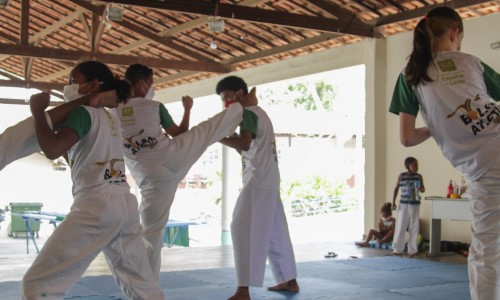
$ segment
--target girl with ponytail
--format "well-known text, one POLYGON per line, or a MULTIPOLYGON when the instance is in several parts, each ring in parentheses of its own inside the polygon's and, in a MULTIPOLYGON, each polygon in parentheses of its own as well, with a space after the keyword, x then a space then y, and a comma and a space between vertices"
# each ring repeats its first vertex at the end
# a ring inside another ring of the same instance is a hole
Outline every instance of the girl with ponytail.
POLYGON ((432 137, 450 163, 468 179, 472 216, 472 237, 468 262, 471 298, 475 300, 482 299, 500 299, 500 227, 497 219, 500 214, 500 137, 500 107, 492 101, 500 101, 500 75, 477 57, 460 52, 464 31, 462 20, 456 11, 448 7, 438 7, 430 11, 424 18, 419 21, 414 31, 413 50, 409 57, 407 65, 397 80, 389 111, 399 116, 400 130, 400 141, 405 147, 417 145, 432 137), (416 116, 420 111, 425 127, 416 128, 416 116))

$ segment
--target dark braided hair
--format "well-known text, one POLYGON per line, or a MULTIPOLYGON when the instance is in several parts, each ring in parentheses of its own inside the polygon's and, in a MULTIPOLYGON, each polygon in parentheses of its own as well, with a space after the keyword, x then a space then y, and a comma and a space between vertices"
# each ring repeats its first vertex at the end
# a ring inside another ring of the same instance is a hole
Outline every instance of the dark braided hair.
POLYGON ((96 79, 101 83, 101 87, 100 91, 106 91, 115 90, 118 98, 119 102, 125 102, 129 99, 131 95, 131 91, 132 87, 128 81, 119 79, 119 77, 114 75, 110 69, 103 63, 96 61, 86 61, 78 64, 71 72, 77 72, 83 75, 87 81, 96 79))

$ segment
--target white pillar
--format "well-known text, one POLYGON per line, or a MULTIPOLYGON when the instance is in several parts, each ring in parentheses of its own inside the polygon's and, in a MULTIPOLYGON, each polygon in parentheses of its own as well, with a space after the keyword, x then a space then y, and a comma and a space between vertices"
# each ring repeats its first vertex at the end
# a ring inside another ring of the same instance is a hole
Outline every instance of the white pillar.
POLYGON ((231 240, 230 225, 232 218, 232 212, 234 208, 234 205, 238 196, 242 180, 241 173, 241 160, 239 154, 233 149, 226 146, 222 146, 222 182, 221 205, 221 245, 228 245, 232 243, 231 240))

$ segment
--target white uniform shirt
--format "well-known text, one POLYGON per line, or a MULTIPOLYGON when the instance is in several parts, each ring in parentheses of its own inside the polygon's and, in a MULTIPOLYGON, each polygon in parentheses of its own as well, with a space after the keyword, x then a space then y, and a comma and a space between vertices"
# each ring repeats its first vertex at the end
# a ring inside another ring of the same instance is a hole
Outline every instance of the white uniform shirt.
POLYGON ((435 81, 422 83, 417 86, 412 86, 406 80, 404 74, 401 74, 396 85, 390 109, 394 113, 404 112, 416 116, 420 107, 424 121, 443 154, 459 171, 472 180, 479 178, 500 155, 499 149, 500 145, 500 108, 489 99, 500 100, 500 76, 477 58, 471 55, 456 51, 438 52, 435 61, 435 67, 431 65, 428 71, 429 76, 435 81))
POLYGON ((127 191, 129 188, 125 176, 125 167, 122 149, 121 148, 121 138, 119 125, 119 121, 115 118, 104 108, 95 108, 87 106, 81 106, 73 110, 63 126, 74 129, 79 136, 80 140, 72 147, 68 153, 70 164, 73 183, 73 195, 83 191, 106 189, 110 184, 123 186, 127 191))
POLYGON ((117 108, 112 110, 113 114, 121 121, 121 133, 123 137, 123 152, 126 159, 126 164, 134 178, 139 185, 151 170, 165 161, 167 157, 167 150, 170 138, 166 137, 161 126, 167 128, 174 123, 165 108, 160 102, 149 99, 141 98, 134 98, 129 100, 126 104, 120 104, 117 108))
POLYGON ((276 146, 274 131, 272 123, 265 111, 261 108, 257 106, 251 106, 244 109, 243 120, 240 126, 240 131, 250 131, 254 136, 249 151, 242 151, 243 177, 243 187, 250 186, 254 188, 265 189, 279 189, 280 177, 278 166, 276 146))

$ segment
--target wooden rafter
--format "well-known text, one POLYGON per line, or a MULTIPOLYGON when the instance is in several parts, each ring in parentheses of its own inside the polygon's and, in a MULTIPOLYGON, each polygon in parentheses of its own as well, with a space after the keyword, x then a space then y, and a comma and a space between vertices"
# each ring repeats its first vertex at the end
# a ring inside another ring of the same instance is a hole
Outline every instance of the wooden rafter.
POLYGON ((500 0, 456 0, 442 1, 420 0, 360 0, 344 1, 322 0, 254 0, 222 1, 217 14, 226 20, 226 31, 216 34, 219 46, 216 50, 210 49, 207 42, 214 35, 207 27, 207 17, 214 14, 214 0, 146 0, 142 1, 120 0, 18 0, 6 10, 0 10, 0 17, 12 21, 0 26, 0 75, 5 74, 10 80, 27 82, 42 80, 48 85, 52 85, 51 81, 62 82, 77 61, 84 59, 99 59, 105 63, 122 65, 115 70, 121 72, 140 55, 142 62, 160 70, 161 78, 154 78, 160 87, 182 84, 209 77, 216 73, 245 68, 358 41, 353 30, 373 32, 385 29, 387 34, 412 30, 415 20, 423 16, 432 8, 445 5, 458 9, 465 18, 498 12, 500 0), (110 21, 112 28, 105 28, 105 11, 107 3, 124 4, 125 21, 110 21), (22 16, 30 13, 29 19, 22 16), (334 38, 335 42, 324 42, 334 38), (30 3, 32 9, 25 9, 30 3))
MULTIPOLYGON (((323 0, 309 0, 309 3, 326 12, 334 16, 339 19, 348 20, 352 20, 350 19, 356 18, 356 15, 350 11, 346 9, 340 7, 330 2, 323 0)), ((359 19, 356 20, 360 21, 359 19)))
MULTIPOLYGON (((140 35, 145 37, 162 45, 184 54, 192 57, 196 60, 201 60, 208 61, 208 59, 199 55, 196 53, 186 48, 174 43, 171 38, 164 38, 137 25, 131 22, 123 20, 124 21, 111 21, 129 30, 140 35)), ((70 0, 74 3, 92 12, 92 13, 102 15, 105 7, 99 7, 95 6, 90 3, 80 0, 70 0)))
MULTIPOLYGON (((309 16, 259 8, 247 7, 231 4, 218 4, 218 16, 230 19, 232 18, 251 22, 272 24, 281 26, 323 31, 356 35, 368 37, 373 37, 374 29, 370 26, 355 24, 351 24, 344 21, 316 16, 309 16)), ((193 0, 188 2, 181 0, 158 1, 146 0, 141 1, 127 0, 102 0, 102 2, 117 3, 133 6, 139 6, 174 11, 184 13, 209 16, 214 15, 214 4, 206 1, 193 0)))
POLYGON ((20 38, 20 42, 18 42, 22 45, 26 45, 28 44, 29 32, 29 22, 30 4, 29 0, 22 0, 21 3, 21 23, 20 38))
POLYGON ((16 79, 15 78, 11 78, 11 80, 0 80, 0 86, 9 87, 27 88, 25 89, 33 88, 41 90, 63 90, 64 84, 59 83, 45 82, 34 82, 16 79))
MULTIPOLYGON (((21 26, 19 42, 20 45, 28 45, 29 39, 29 22, 30 8, 30 4, 29 0, 21 0, 21 26)), ((24 76, 25 80, 30 80, 30 75, 31 67, 33 63, 33 58, 26 57, 22 59, 24 71, 24 76)))
POLYGON ((129 65, 135 63, 141 63, 154 68, 161 68, 183 70, 192 70, 202 72, 226 73, 232 71, 228 67, 217 63, 194 61, 161 59, 148 57, 142 57, 122 55, 108 54, 92 52, 65 50, 61 49, 14 45, 4 44, 0 44, 0 54, 4 54, 16 56, 55 59, 73 61, 78 61, 82 59, 89 59, 98 60, 108 64, 129 65))
MULTIPOLYGON (((29 105, 28 99, 18 99, 4 98, 0 98, 0 104, 5 104, 24 105, 29 105)), ((56 106, 62 104, 60 103, 64 103, 61 101, 50 101, 49 106, 56 106)))
MULTIPOLYGON (((379 18, 374 21, 374 25, 379 26, 386 25, 399 22, 416 18, 424 16, 427 12, 436 7, 443 6, 443 4, 435 4, 433 5, 429 5, 425 7, 412 10, 408 10, 397 14, 385 16, 379 18)), ((456 9, 464 7, 471 6, 482 3, 485 1, 477 0, 455 0, 449 3, 456 9)))
MULTIPOLYGON (((254 60, 278 54, 283 52, 290 51, 294 50, 320 43, 332 39, 339 37, 341 34, 324 33, 322 35, 312 38, 282 46, 272 48, 268 50, 260 51, 256 53, 249 54, 239 57, 228 59, 221 62, 229 65, 235 65, 242 62, 254 60)), ((183 77, 189 76, 195 74, 191 71, 182 71, 178 73, 173 75, 155 79, 155 83, 161 83, 179 79, 183 77)))
MULTIPOLYGON (((201 25, 206 24, 207 20, 206 17, 201 17, 189 21, 163 31, 159 32, 158 35, 162 37, 170 37, 201 25)), ((123 47, 115 49, 110 53, 119 54, 128 52, 132 50, 150 42, 149 38, 142 38, 142 39, 123 47)), ((238 4, 244 6, 252 6, 265 1, 266 0, 245 0, 238 4)))
POLYGON ((91 30, 91 36, 89 42, 91 46, 92 52, 97 52, 99 51, 99 47, 106 24, 105 23, 101 21, 100 17, 104 12, 97 11, 93 11, 91 19, 92 23, 91 30))

